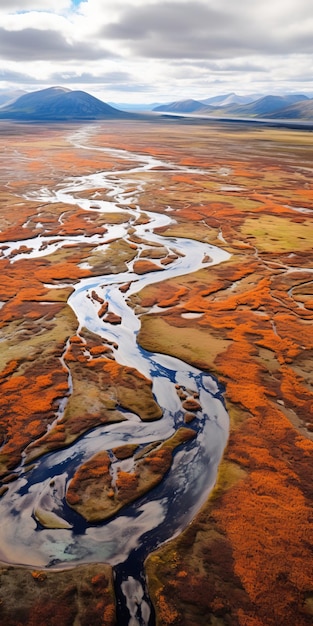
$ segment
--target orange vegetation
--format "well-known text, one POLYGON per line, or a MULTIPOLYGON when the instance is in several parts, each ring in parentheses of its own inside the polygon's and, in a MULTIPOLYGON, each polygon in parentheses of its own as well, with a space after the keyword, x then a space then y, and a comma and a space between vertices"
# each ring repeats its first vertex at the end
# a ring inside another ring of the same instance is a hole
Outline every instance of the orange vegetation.
MULTIPOLYGON (((47 425, 54 418, 58 400, 68 390, 66 374, 61 366, 57 369, 52 369, 50 374, 42 375, 35 365, 31 364, 27 369, 24 376, 14 375, 1 384, 2 400, 2 434, 4 441, 1 451, 1 458, 4 468, 14 468, 19 461, 21 453, 30 442, 39 437, 46 431, 47 425)), ((46 367, 54 367, 53 363, 46 363, 46 367)))
POLYGON ((140 274, 144 274, 150 272, 162 270, 163 268, 148 260, 138 260, 134 262, 134 267, 133 265, 134 272, 140 275, 140 274))
MULTIPOLYGON (((149 579, 160 625, 193 626, 214 622, 232 626, 284 626, 288 623, 306 626, 312 621, 313 576, 310 533, 310 512, 313 494, 309 476, 312 470, 313 446, 310 434, 313 428, 312 360, 313 344, 311 329, 312 313, 309 305, 312 282, 312 255, 308 249, 303 253, 301 239, 290 239, 294 214, 286 205, 293 202, 293 190, 297 195, 297 175, 288 181, 289 200, 278 193, 275 201, 266 197, 275 191, 270 182, 262 183, 262 173, 269 174, 265 164, 255 163, 249 156, 249 176, 259 188, 259 195, 250 194, 245 172, 238 162, 227 161, 233 170, 230 183, 245 184, 244 197, 231 195, 232 202, 216 205, 209 203, 198 208, 198 218, 177 199, 176 214, 182 216, 182 222, 162 232, 171 235, 186 234, 187 227, 201 238, 215 243, 216 230, 222 229, 227 249, 233 254, 230 261, 193 276, 174 279, 164 286, 155 285, 144 290, 137 305, 159 303, 166 292, 171 294, 171 308, 164 312, 144 317, 139 339, 143 347, 180 356, 201 367, 213 370, 225 385, 225 396, 231 419, 231 434, 215 492, 212 499, 182 536, 149 558, 147 564, 149 579), (253 246, 242 235, 247 210, 262 215, 261 226, 256 222, 253 246), (271 235, 275 228, 274 213, 285 216, 286 231, 271 235), (263 239, 257 234, 263 223, 272 242, 272 250, 263 250, 263 239), (203 313, 199 320, 182 318, 181 313, 190 311, 203 313), (211 228, 198 230, 189 223, 200 218, 211 228), (183 569, 187 574, 187 582, 178 575, 183 569), (257 198, 258 205, 247 204, 257 198)), ((184 194, 200 193, 200 181, 193 176, 193 186, 187 187, 186 177, 172 182, 184 187, 184 194)), ((300 206, 312 206, 313 194, 306 189, 306 198, 298 201, 300 206)), ((275 168, 276 181, 284 176, 284 161, 275 168)), ((295 223, 302 224, 305 218, 299 214, 295 223)), ((307 238, 313 236, 306 225, 307 238)))
MULTIPOLYGON (((95 522, 105 520, 113 516, 124 506, 131 503, 160 483, 166 473, 170 469, 174 452, 177 447, 195 437, 195 431, 182 427, 170 438, 154 449, 148 446, 135 455, 133 462, 133 470, 125 471, 118 463, 115 478, 111 470, 111 459, 109 453, 105 451, 96 454, 89 460, 78 468, 69 484, 66 496, 68 504, 83 516, 86 520, 95 522)), ((116 459, 129 458, 136 448, 128 449, 128 454, 125 458, 126 446, 114 449, 116 459)))
MULTIPOLYGON (((148 559, 148 579, 159 626, 310 626, 313 614, 311 514, 312 502, 313 417, 312 250, 312 140, 310 133, 238 124, 179 124, 178 120, 145 125, 145 133, 139 133, 137 122, 103 124, 89 139, 89 145, 128 149, 192 168, 184 172, 167 171, 162 167, 137 175, 141 186, 140 205, 158 213, 171 209, 175 218, 170 226, 158 230, 166 237, 188 237, 225 248, 232 256, 227 262, 190 275, 155 284, 130 297, 134 307, 160 306, 164 312, 143 316, 139 340, 144 348, 171 354, 215 374, 225 386, 225 397, 231 420, 231 432, 213 495, 187 530, 148 559), (201 313, 201 317, 187 319, 182 313, 201 313)), ((28 250, 17 243, 45 232, 55 235, 105 232, 105 215, 58 203, 43 206, 22 196, 43 187, 52 188, 67 175, 87 174, 107 167, 115 171, 126 169, 129 161, 69 145, 63 128, 26 127, 22 138, 14 132, 6 137, 7 161, 0 166, 0 247, 5 253, 5 241, 16 241, 15 250, 8 259, 1 257, 0 292, 0 328, 3 334, 1 358, 1 462, 4 473, 16 466, 24 449, 38 456, 51 448, 65 445, 96 424, 123 419, 119 406, 135 412, 146 420, 162 417, 152 396, 149 381, 130 368, 123 368, 114 361, 114 346, 78 330, 65 302, 78 278, 112 271, 133 259, 141 241, 133 235, 130 244, 110 248, 111 252, 93 260, 93 245, 70 246, 39 259, 19 259, 18 254, 28 250), (73 391, 63 415, 47 433, 47 426, 54 421, 59 400, 68 394, 68 375, 60 361, 62 354, 73 379, 73 391), (51 290, 59 282, 69 285, 61 290, 51 290), (16 176, 16 152, 22 153, 16 176)), ((100 498, 106 509, 124 504, 143 485, 147 490, 163 477, 173 452, 165 445, 134 456, 134 471, 117 470, 116 483, 112 485, 108 455, 92 459, 79 469, 70 484, 66 497, 73 507, 93 499, 95 520, 104 517, 100 498), (118 499, 119 489, 126 499, 118 499)), ((84 591, 68 590, 61 596, 48 589, 47 596, 31 596, 29 609, 27 593, 17 622, 14 606, 0 605, 6 626, 15 626, 22 621, 29 626, 46 623, 47 613, 55 615, 55 623, 74 624, 77 607, 93 588, 98 598, 78 618, 81 624, 113 622, 113 603, 105 598, 104 582, 94 572, 84 591), (72 600, 79 593, 74 611, 72 600)), ((152 250, 133 264, 137 274, 164 269, 175 253, 162 257, 152 250), (152 259, 161 258, 159 267, 152 259)), ((130 458, 127 451, 114 451, 115 461, 130 458)), ((90 190, 90 197, 107 198, 105 190, 90 190)), ((47 584, 38 577, 29 575, 34 586, 47 584)), ((184 419, 191 420, 193 413, 187 412, 184 419)))

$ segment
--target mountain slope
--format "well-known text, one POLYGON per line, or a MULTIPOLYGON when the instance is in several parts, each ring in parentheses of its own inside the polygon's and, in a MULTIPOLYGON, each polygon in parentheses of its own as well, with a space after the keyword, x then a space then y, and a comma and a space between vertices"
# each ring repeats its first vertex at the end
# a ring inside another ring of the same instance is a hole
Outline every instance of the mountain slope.
MULTIPOLYGON (((225 94, 227 95, 213 97, 203 101, 197 101, 192 99, 176 101, 155 107, 153 110, 157 112, 184 114, 192 113, 196 115, 211 116, 223 118, 248 118, 253 117, 260 118, 275 117, 288 108, 287 115, 290 107, 290 117, 293 111, 301 118, 301 107, 292 109, 291 106, 298 106, 310 101, 307 96, 300 94, 291 94, 283 96, 267 95, 256 99, 252 101, 247 102, 248 97, 235 96, 237 94, 225 94)), ((307 115, 305 106, 302 111, 307 115)), ((311 108, 308 104, 307 111, 311 108)))
POLYGON ((197 111, 203 108, 203 103, 192 99, 188 99, 186 100, 182 100, 173 102, 155 107, 153 110, 159 112, 187 113, 192 113, 197 111))
POLYGON ((303 95, 292 94, 285 96, 277 96, 269 95, 265 96, 247 104, 241 105, 232 105, 224 107, 217 111, 218 115, 221 111, 229 116, 240 117, 248 117, 252 116, 259 117, 266 117, 286 107, 295 102, 306 100, 308 98, 303 95))
POLYGON ((240 96, 235 93, 231 93, 222 95, 210 97, 201 101, 206 105, 226 106, 228 105, 235 104, 239 105, 240 104, 246 104, 251 102, 255 100, 257 96, 240 96))
POLYGON ((11 103, 14 101, 19 97, 25 94, 25 91, 24 91, 20 89, 0 89, 0 107, 11 103))
POLYGON ((268 117, 272 119, 284 119, 313 120, 313 99, 307 99, 307 100, 295 103, 276 112, 269 115, 268 117))
POLYGON ((129 114, 120 111, 83 91, 72 91, 68 89, 60 87, 52 87, 47 89, 30 93, 23 95, 12 103, 4 106, 0 107, 0 118, 23 120, 45 120, 49 121, 76 120, 85 120, 102 119, 108 117, 125 117, 129 114))

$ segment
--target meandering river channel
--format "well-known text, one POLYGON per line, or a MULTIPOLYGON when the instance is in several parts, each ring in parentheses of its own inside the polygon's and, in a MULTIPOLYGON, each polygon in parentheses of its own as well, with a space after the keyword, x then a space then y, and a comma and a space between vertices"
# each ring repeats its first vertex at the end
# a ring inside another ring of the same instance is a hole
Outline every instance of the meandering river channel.
MULTIPOLYGON (((28 198, 45 203, 72 203, 87 211, 128 213, 125 223, 108 227, 103 235, 52 236, 39 235, 35 238, 18 242, 32 251, 14 254, 11 261, 16 263, 26 255, 36 257, 46 255, 65 245, 91 243, 99 250, 113 240, 128 239, 130 226, 138 239, 138 255, 152 244, 164 246, 177 258, 159 271, 139 275, 134 272, 133 265, 136 259, 128 263, 128 271, 83 279, 75 284, 69 303, 77 317, 79 329, 85 327, 116 345, 114 356, 119 363, 134 367, 152 380, 154 395, 163 412, 163 418, 154 422, 143 422, 134 414, 126 414, 128 419, 124 422, 98 427, 86 434, 66 449, 55 451, 40 458, 32 470, 24 473, 21 465, 20 477, 10 487, 0 502, 0 560, 33 567, 62 568, 82 563, 103 562, 111 564, 115 568, 119 619, 119 623, 131 626, 146 626, 154 622, 146 592, 143 567, 144 558, 156 547, 181 532, 192 519, 207 497, 215 482, 217 468, 228 437, 228 417, 223 402, 221 387, 213 377, 175 358, 143 350, 137 341, 141 318, 128 303, 129 296, 140 291, 146 285, 192 272, 226 260, 229 255, 221 249, 189 239, 164 237, 154 232, 156 228, 173 222, 173 212, 161 214, 144 210, 140 205, 140 193, 145 182, 136 175, 152 170, 190 171, 183 167, 145 155, 93 146, 88 143, 88 130, 84 129, 72 135, 72 143, 86 150, 97 150, 126 161, 125 169, 98 172, 90 175, 67 179, 54 189, 44 189, 28 198), (66 505, 65 498, 66 487, 78 466, 100 450, 110 450, 127 442, 141 445, 169 438, 179 427, 184 425, 181 404, 177 394, 178 385, 198 394, 201 407, 190 427, 195 430, 197 436, 175 452, 171 469, 159 485, 104 523, 90 524, 66 505), (37 506, 51 511, 64 521, 64 528, 42 528, 33 513, 37 506), (99 319, 94 293, 110 304, 110 310, 121 318, 122 324, 114 325, 99 319), (78 194, 95 188, 105 189, 108 200, 88 199, 78 194), (149 223, 138 224, 142 211, 148 217, 149 223), (129 290, 124 294, 119 287, 130 282, 129 290)), ((17 242, 8 242, 5 255, 9 257, 17 242)))

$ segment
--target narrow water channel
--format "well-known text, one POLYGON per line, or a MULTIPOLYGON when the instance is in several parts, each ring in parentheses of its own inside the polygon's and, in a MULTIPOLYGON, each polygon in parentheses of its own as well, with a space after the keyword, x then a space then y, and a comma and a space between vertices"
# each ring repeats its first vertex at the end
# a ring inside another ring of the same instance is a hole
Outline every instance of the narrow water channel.
MULTIPOLYGON (((144 210, 150 222, 143 225, 135 224, 142 211, 137 178, 132 179, 132 175, 159 167, 173 171, 177 166, 148 156, 99 148, 95 149, 126 159, 129 168, 113 172, 107 171, 66 180, 54 190, 43 189, 32 198, 45 202, 62 202, 77 204, 86 211, 115 212, 122 210, 128 214, 126 223, 110 227, 105 235, 68 237, 37 237, 18 244, 26 244, 34 258, 51 252, 69 243, 80 245, 86 241, 100 247, 113 239, 127 238, 130 225, 142 243, 138 243, 138 255, 148 247, 147 241, 165 246, 178 257, 169 265, 155 272, 139 276, 133 270, 133 262, 129 262, 127 271, 84 279, 75 284, 69 303, 78 318, 78 330, 84 327, 117 345, 113 356, 119 363, 133 367, 152 380, 154 395, 163 412, 162 420, 143 423, 136 415, 128 414, 125 422, 97 427, 83 436, 66 449, 53 452, 42 457, 31 471, 20 475, 0 501, 0 560, 35 567, 60 569, 82 563, 103 562, 111 564, 115 571, 119 626, 152 626, 154 619, 145 584, 143 562, 147 555, 158 546, 181 532, 192 519, 206 499, 214 484, 217 470, 228 436, 228 416, 224 407, 221 386, 208 372, 201 371, 176 358, 143 350, 136 341, 141 319, 128 304, 129 296, 140 291, 144 286, 175 276, 183 275, 226 260, 229 255, 221 249, 189 239, 163 237, 154 232, 155 227, 168 225, 174 217, 144 210), (159 485, 104 523, 90 524, 66 505, 65 496, 67 484, 79 466, 98 451, 111 449, 126 443, 134 443, 143 447, 148 443, 165 440, 184 424, 182 407, 177 392, 177 385, 198 395, 201 407, 190 427, 195 430, 196 437, 176 450, 171 468, 159 485), (39 504, 64 519, 64 529, 41 528, 32 513, 39 504), (92 292, 110 303, 110 310, 121 317, 122 323, 116 326, 100 321, 92 292), (78 192, 96 188, 106 188, 110 201, 81 199, 78 192), (130 282, 129 290, 124 294, 118 287, 130 282), (128 194, 130 183, 137 186, 137 193, 128 194)), ((72 136, 72 142, 87 150, 94 149, 89 143, 86 129, 72 136)), ((16 246, 17 242, 8 242, 7 257, 16 246)), ((14 263, 24 257, 25 253, 14 255, 14 263)))

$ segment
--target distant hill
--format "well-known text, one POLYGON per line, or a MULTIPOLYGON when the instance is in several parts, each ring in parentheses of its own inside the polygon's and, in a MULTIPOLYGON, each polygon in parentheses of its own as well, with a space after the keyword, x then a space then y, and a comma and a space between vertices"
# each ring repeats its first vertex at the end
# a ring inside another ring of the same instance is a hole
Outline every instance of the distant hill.
POLYGON ((292 103, 299 101, 305 100, 307 96, 299 95, 278 96, 268 95, 247 104, 237 106, 233 105, 224 108, 224 112, 229 115, 243 117, 248 117, 252 116, 259 117, 267 117, 271 114, 290 105, 292 103))
POLYGON ((313 99, 308 99, 303 101, 297 102, 289 106, 279 110, 274 113, 270 114, 268 117, 272 119, 284 119, 313 120, 313 99))
POLYGON ((286 101, 287 99, 290 104, 302 101, 309 100, 309 97, 303 94, 290 94, 284 96, 284 97, 286 101))
POLYGON ((291 117, 293 113, 297 116, 295 119, 300 119, 303 115, 307 116, 303 119, 310 119, 310 105, 305 106, 305 102, 311 102, 307 96, 302 94, 289 94, 284 96, 268 95, 258 98, 252 101, 242 102, 251 96, 238 96, 234 93, 209 98, 204 101, 196 101, 191 99, 178 101, 158 106, 153 109, 156 112, 161 112, 183 114, 191 113, 195 115, 225 118, 275 118, 282 117, 284 112, 291 117))
POLYGON ((113 118, 128 117, 131 115, 114 108, 91 95, 83 91, 74 91, 61 87, 52 87, 46 89, 26 94, 21 96, 11 103, 0 107, 0 118, 30 121, 55 121, 88 120, 103 119, 108 117, 113 118))
POLYGON ((257 96, 250 95, 242 96, 236 94, 232 92, 232 93, 216 96, 210 97, 200 101, 207 105, 227 106, 233 104, 246 104, 253 101, 257 99, 257 96))
POLYGON ((183 100, 177 101, 162 105, 157 106, 152 110, 159 112, 187 113, 191 113, 196 112, 203 109, 203 102, 197 101, 192 99, 183 100))
MULTIPOLYGON (((42 90, 21 95, 15 99, 10 98, 1 105, 1 94, 3 90, 0 90, 0 119, 9 119, 23 121, 89 121, 105 119, 138 119, 147 114, 150 105, 145 105, 145 114, 143 106, 135 105, 133 110, 121 110, 83 91, 73 90, 62 87, 51 87, 42 90)), ((246 96, 240 96, 232 93, 222 96, 218 96, 206 99, 210 104, 192 99, 181 100, 165 104, 154 106, 153 112, 177 115, 229 118, 256 118, 312 120, 313 99, 301 94, 292 94, 283 96, 267 95, 250 102, 242 103, 246 96), (241 103, 235 102, 239 99, 241 103)), ((3 94, 3 98, 9 98, 9 93, 3 94)), ((15 93, 11 92, 10 97, 15 93)))

